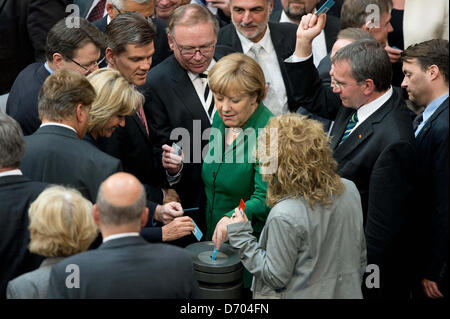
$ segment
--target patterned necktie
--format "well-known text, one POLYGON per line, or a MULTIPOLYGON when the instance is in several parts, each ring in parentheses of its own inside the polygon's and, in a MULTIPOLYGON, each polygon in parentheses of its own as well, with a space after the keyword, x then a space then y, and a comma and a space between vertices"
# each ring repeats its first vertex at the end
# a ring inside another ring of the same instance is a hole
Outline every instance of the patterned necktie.
POLYGON ((417 115, 414 120, 413 123, 413 131, 415 132, 422 122, 423 120, 423 113, 422 113, 418 115, 417 115))
POLYGON ((340 144, 347 138, 355 127, 358 122, 357 112, 354 112, 354 113, 350 119, 346 127, 346 129, 342 138, 340 144))
POLYGON ((94 22, 103 17, 104 12, 105 10, 105 6, 106 0, 100 0, 97 4, 92 10, 89 15, 87 19, 90 22, 94 22))
POLYGON ((214 109, 214 101, 212 92, 210 91, 208 82, 207 77, 208 77, 207 72, 203 72, 205 73, 198 74, 203 83, 204 87, 204 101, 206 106, 208 106, 208 114, 210 119, 212 120, 212 116, 214 109))

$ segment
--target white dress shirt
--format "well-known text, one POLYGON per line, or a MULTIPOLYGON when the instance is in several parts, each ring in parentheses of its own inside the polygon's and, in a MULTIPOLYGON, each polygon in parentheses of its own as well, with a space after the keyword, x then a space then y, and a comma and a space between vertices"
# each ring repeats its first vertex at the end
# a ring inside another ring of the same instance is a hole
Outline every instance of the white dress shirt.
POLYGON ((51 125, 56 126, 64 127, 69 129, 73 131, 78 135, 77 131, 72 127, 64 124, 53 122, 49 123, 45 123, 40 125, 40 127, 49 126, 51 125))
MULTIPOLYGON (((264 36, 258 43, 261 47, 257 60, 263 70, 269 89, 266 99, 263 101, 266 107, 275 115, 285 114, 285 113, 289 112, 288 105, 287 92, 281 72, 280 66, 278 62, 278 58, 270 36, 270 29, 268 26, 264 36)), ((240 40, 243 51, 243 53, 253 58, 254 56, 253 52, 250 52, 251 48, 256 44, 245 37, 237 29, 237 33, 240 40)))
POLYGON ((108 236, 103 239, 103 243, 104 243, 111 240, 120 238, 131 237, 138 237, 139 235, 139 233, 135 232, 130 232, 128 233, 122 233, 108 236))
POLYGON ((14 170, 3 171, 5 172, 0 172, 0 177, 9 176, 19 175, 23 175, 20 169, 12 169, 14 170))

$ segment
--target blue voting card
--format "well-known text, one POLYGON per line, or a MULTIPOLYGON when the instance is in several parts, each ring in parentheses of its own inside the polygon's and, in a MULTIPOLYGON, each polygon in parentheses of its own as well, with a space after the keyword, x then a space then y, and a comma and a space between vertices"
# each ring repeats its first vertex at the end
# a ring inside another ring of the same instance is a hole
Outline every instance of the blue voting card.
POLYGON ((333 0, 328 0, 317 10, 316 15, 319 15, 323 13, 327 13, 330 9, 335 3, 333 0))
POLYGON ((193 231, 192 232, 194 236, 195 236, 198 241, 200 241, 203 235, 201 231, 193 220, 192 220, 194 224, 195 227, 193 231))
POLYGON ((218 250, 219 249, 215 248, 211 257, 214 262, 216 260, 217 252, 218 254, 218 250))

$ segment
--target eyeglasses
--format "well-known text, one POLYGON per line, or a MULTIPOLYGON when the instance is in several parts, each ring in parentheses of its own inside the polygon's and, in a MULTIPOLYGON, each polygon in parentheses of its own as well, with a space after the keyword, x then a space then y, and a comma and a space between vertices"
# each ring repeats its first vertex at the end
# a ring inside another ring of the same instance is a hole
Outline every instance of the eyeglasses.
POLYGON ((86 75, 90 74, 92 71, 92 69, 98 67, 105 59, 105 57, 104 57, 97 61, 95 61, 93 62, 88 65, 82 65, 74 60, 70 58, 69 59, 69 60, 77 65, 83 69, 87 72, 86 75))
POLYGON ((334 87, 340 91, 344 89, 349 86, 356 85, 360 85, 361 83, 362 82, 357 82, 349 84, 344 83, 337 81, 333 76, 331 79, 331 86, 334 87))
POLYGON ((215 44, 209 45, 210 46, 192 47, 184 48, 179 46, 173 37, 172 39, 179 51, 182 56, 188 60, 192 59, 196 54, 198 51, 202 56, 206 57, 211 54, 214 50, 215 48, 215 44))

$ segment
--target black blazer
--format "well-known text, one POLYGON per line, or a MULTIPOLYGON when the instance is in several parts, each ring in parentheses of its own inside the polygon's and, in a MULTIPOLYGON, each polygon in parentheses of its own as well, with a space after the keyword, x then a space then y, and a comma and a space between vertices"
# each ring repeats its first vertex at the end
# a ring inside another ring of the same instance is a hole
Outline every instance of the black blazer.
POLYGON ((16 175, 0 177, 0 227, 1 231, 0 236, 0 299, 4 299, 6 295, 7 282, 22 274, 38 268, 44 257, 29 253, 28 248, 30 237, 28 227, 29 222, 28 217, 28 209, 30 205, 36 198, 49 184, 34 182, 23 176, 16 175))
MULTIPOLYGON (((295 50, 297 25, 289 23, 279 23, 269 22, 269 26, 271 34, 271 38, 275 49, 284 83, 286 88, 288 101, 288 107, 291 112, 295 112, 297 110, 298 106, 293 98, 293 90, 288 78, 284 64, 284 60, 291 56, 295 50)), ((242 46, 236 30, 233 24, 229 24, 220 30, 218 36, 218 44, 227 46, 238 52, 243 52, 242 46)))
MULTIPOLYGON (((181 203, 184 208, 203 207, 204 198, 203 189, 203 183, 201 178, 202 156, 202 151, 208 143, 209 136, 208 132, 202 139, 203 132, 211 127, 209 119, 190 79, 185 69, 181 67, 173 55, 149 72, 146 83, 141 89, 146 99, 144 107, 148 117, 152 139, 159 148, 165 144, 172 145, 172 142, 176 142, 182 147, 185 158, 184 165, 180 182, 174 186, 180 197, 181 203), (179 132, 171 137, 171 133, 175 128, 179 132)), ((184 214, 191 217, 204 232, 206 224, 203 210, 184 214)), ((218 60, 229 53, 233 52, 229 47, 217 46, 214 59, 218 60)), ((196 241, 194 236, 190 235, 185 242, 196 241)))
POLYGON ((8 97, 6 108, 6 113, 16 120, 21 126, 24 135, 29 135, 34 133, 39 127, 41 123, 38 114, 38 97, 40 89, 46 79, 50 74, 46 69, 42 63, 33 63, 25 68, 16 79, 8 97))
MULTIPOLYGON (((169 46, 168 41, 166 30, 168 25, 167 21, 157 18, 152 18, 152 21, 156 30, 156 36, 154 42, 155 52, 152 59, 152 63, 151 68, 157 65, 169 56, 173 54, 169 46)), ((105 16, 98 20, 93 23, 101 32, 105 32, 107 25, 107 16, 105 16)), ((108 64, 105 59, 99 67, 104 67, 108 64)), ((102 50, 102 56, 104 56, 104 50, 102 50)))
POLYGON ((420 260, 423 265, 420 275, 423 277, 441 284, 443 271, 448 272, 448 248, 449 214, 449 202, 448 198, 449 190, 449 99, 447 98, 439 107, 427 121, 415 140, 418 150, 418 183, 420 188, 420 192, 415 203, 420 205, 420 213, 418 216, 417 230, 422 232, 419 243, 420 260))
POLYGON ((79 139, 75 132, 67 128, 53 125, 48 126, 40 127, 33 135, 25 137, 26 145, 26 151, 20 167, 24 175, 28 176, 31 180, 70 186, 77 189, 88 199, 92 202, 95 202, 99 186, 106 178, 115 173, 123 169, 119 160, 104 153, 88 142, 79 139))
MULTIPOLYGON (((327 19, 326 24, 324 28, 325 37, 327 52, 330 52, 340 30, 340 19, 334 16, 328 15, 327 14, 327 19)), ((270 21, 273 22, 280 22, 281 17, 282 13, 282 10, 276 10, 278 11, 273 11, 270 17, 270 21)))
POLYGON ((166 244, 150 244, 140 237, 126 237, 108 241, 95 250, 86 251, 63 260, 52 268, 49 284, 48 297, 59 299, 117 299, 121 298, 128 299, 186 299, 199 298, 199 289, 195 276, 191 256, 186 250, 166 244), (74 289, 67 288, 65 283, 68 274, 65 267, 70 264, 74 264, 79 267, 80 279, 80 288, 74 289))
POLYGON ((304 62, 296 63, 286 63, 289 75, 296 85, 296 99, 308 110, 318 115, 336 121, 330 133, 332 138, 331 146, 338 164, 338 175, 353 181, 360 192, 364 216, 368 263, 379 265, 385 290, 379 290, 389 294, 402 286, 402 281, 407 276, 395 276, 405 264, 409 238, 407 233, 410 229, 410 216, 413 211, 415 159, 416 152, 410 114, 400 94, 395 89, 391 98, 373 114, 355 129, 343 143, 339 144, 348 122, 354 111, 343 106, 338 96, 322 85, 311 58, 304 62))

